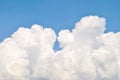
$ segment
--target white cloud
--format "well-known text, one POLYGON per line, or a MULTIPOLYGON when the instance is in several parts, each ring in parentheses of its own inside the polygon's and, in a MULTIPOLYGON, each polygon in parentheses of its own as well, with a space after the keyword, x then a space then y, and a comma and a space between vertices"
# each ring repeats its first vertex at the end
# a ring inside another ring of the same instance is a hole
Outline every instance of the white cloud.
POLYGON ((115 33, 111 32, 107 33, 104 33, 105 27, 105 19, 97 16, 85 16, 87 17, 83 17, 80 21, 76 23, 75 27, 72 31, 66 30, 61 30, 59 33, 58 37, 56 37, 55 31, 50 28, 43 28, 42 26, 38 25, 33 25, 30 29, 28 28, 19 28, 11 37, 6 39, 2 42, 0 44, 0 80, 59 80, 111 80, 120 80, 120 32, 115 33), (59 42, 62 49, 56 52, 54 52, 53 48, 56 38, 57 38, 59 42))

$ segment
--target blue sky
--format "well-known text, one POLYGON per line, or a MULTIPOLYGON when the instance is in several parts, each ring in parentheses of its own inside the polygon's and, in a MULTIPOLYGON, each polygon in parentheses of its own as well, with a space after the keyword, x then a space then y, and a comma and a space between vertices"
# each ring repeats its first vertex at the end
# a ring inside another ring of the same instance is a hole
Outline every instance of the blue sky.
POLYGON ((120 31, 120 0, 0 0, 0 42, 4 40, 7 36, 8 37, 20 27, 31 27, 31 25, 35 24, 39 24, 45 27, 52 27, 55 31, 57 33, 62 29, 72 29, 77 21, 79 21, 82 17, 90 15, 97 15, 101 17, 105 17, 107 21, 107 23, 106 28, 107 26, 106 32, 107 32, 111 31, 116 32, 120 31))

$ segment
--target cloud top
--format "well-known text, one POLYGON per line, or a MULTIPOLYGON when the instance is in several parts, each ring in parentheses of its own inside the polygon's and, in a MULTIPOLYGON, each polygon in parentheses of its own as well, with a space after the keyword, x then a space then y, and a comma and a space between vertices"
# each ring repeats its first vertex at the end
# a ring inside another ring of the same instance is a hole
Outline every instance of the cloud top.
POLYGON ((19 28, 11 37, 7 38, 2 42, 0 44, 0 80, 59 80, 111 80, 119 80, 120 78, 120 32, 115 33, 111 32, 107 33, 104 33, 105 27, 105 23, 106 25, 105 19, 97 16, 85 16, 87 17, 83 17, 80 21, 75 24, 75 28, 71 31, 67 30, 61 30, 58 35, 58 38, 54 32, 55 31, 50 28, 44 28, 41 26, 36 24, 31 27, 32 28, 19 28), (62 49, 56 52, 54 52, 53 47, 56 40, 56 37, 62 49))

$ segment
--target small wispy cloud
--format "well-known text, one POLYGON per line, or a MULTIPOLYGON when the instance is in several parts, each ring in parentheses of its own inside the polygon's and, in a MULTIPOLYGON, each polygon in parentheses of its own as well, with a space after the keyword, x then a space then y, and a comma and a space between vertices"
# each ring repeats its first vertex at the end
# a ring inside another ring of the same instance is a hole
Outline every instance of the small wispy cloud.
POLYGON ((85 16, 87 17, 83 17, 80 21, 76 23, 75 27, 72 31, 66 30, 61 30, 58 35, 58 38, 56 35, 54 31, 50 28, 43 28, 42 26, 38 25, 34 25, 30 28, 19 28, 11 37, 7 38, 2 42, 0 44, 0 80, 59 80, 111 80, 120 80, 120 32, 115 33, 111 32, 107 33, 104 33, 105 27, 105 19, 97 16, 85 16), (54 44, 56 40, 56 38, 57 38, 61 48, 63 48, 60 50, 55 52, 53 49, 54 44))

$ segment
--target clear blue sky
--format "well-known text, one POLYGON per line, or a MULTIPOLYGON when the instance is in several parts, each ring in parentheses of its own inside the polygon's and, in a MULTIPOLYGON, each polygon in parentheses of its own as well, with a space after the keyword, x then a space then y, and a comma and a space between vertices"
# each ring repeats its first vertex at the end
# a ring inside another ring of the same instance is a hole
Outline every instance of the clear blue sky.
POLYGON ((90 15, 97 15, 101 17, 105 17, 107 20, 107 28, 106 32, 107 32, 111 31, 116 32, 120 31, 120 0, 0 0, 0 42, 4 40, 7 36, 8 37, 20 27, 22 26, 25 27, 31 27, 31 25, 35 24, 39 24, 45 27, 52 27, 56 32, 57 33, 62 29, 72 29, 77 21, 79 21, 81 17, 87 16, 90 15))

